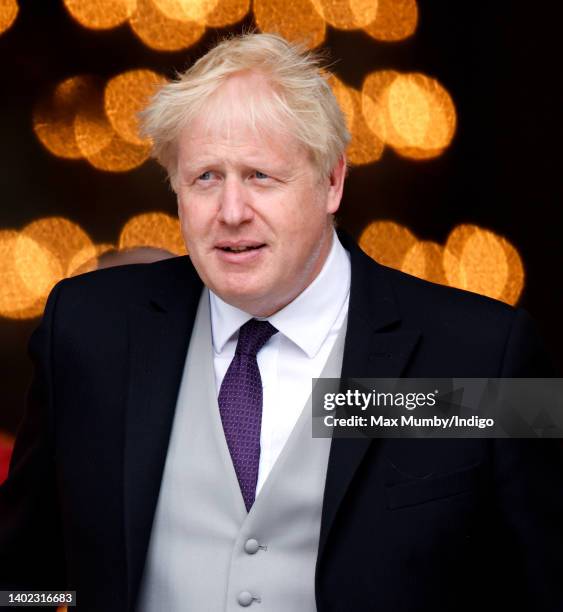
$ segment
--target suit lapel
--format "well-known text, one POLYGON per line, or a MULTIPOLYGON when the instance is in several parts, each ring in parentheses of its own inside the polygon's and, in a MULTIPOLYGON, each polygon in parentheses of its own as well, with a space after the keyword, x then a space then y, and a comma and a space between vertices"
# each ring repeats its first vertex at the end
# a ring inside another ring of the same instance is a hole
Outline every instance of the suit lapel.
POLYGON ((129 351, 130 367, 125 422, 124 461, 124 525, 127 568, 128 610, 132 610, 136 600, 157 502, 182 373, 202 285, 186 257, 178 261, 178 275, 172 278, 162 279, 163 288, 154 292, 146 302, 131 305, 129 316, 129 351))
MULTIPOLYGON (((420 337, 419 330, 406 330, 401 327, 401 317, 391 286, 384 273, 384 269, 364 254, 348 236, 339 232, 339 238, 351 255, 351 282, 348 320, 344 350, 341 378, 393 378, 401 376, 420 337)), ((321 559, 336 514, 356 471, 369 447, 379 441, 366 438, 356 438, 352 439, 336 438, 332 440, 327 473, 321 522, 318 560, 321 559)))

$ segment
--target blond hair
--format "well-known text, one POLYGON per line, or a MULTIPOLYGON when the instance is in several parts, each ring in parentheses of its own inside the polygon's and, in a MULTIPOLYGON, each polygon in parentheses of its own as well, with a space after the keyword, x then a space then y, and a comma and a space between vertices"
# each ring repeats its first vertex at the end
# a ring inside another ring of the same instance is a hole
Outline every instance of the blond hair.
POLYGON ((213 96, 229 78, 246 72, 264 77, 269 86, 268 95, 250 94, 245 109, 239 109, 253 129, 277 129, 293 135, 308 151, 321 176, 328 176, 345 150, 350 138, 345 118, 327 81, 330 75, 321 65, 321 57, 298 44, 290 43, 278 35, 261 33, 250 33, 224 39, 173 81, 165 85, 154 95, 146 109, 140 113, 141 133, 152 140, 152 156, 167 169, 172 187, 175 188, 177 165, 177 142, 180 131, 205 112, 213 96))

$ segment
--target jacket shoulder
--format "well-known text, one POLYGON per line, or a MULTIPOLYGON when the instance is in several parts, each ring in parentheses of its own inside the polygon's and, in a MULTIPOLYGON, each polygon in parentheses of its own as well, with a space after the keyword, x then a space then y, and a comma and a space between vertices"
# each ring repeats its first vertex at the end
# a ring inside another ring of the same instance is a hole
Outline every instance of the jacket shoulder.
POLYGON ((558 375, 553 366, 553 360, 546 347, 536 323, 524 309, 478 294, 429 282, 385 267, 382 272, 388 279, 406 327, 419 329, 437 354, 449 355, 453 361, 467 361, 464 371, 479 371, 495 372, 495 376, 507 376, 548 377, 558 375))
POLYGON ((127 264, 98 270, 62 280, 58 285, 59 293, 64 295, 64 302, 67 307, 80 306, 87 308, 92 306, 118 308, 137 302, 142 302, 168 290, 186 290, 192 285, 197 285, 199 279, 188 256, 181 256, 150 263, 127 264))
POLYGON ((465 290, 438 284, 415 277, 397 270, 380 265, 383 274, 390 284, 400 307, 404 314, 410 314, 414 310, 422 320, 434 319, 443 320, 455 319, 464 321, 466 325, 474 321, 479 321, 481 325, 496 325, 502 322, 510 323, 519 309, 497 299, 465 290))

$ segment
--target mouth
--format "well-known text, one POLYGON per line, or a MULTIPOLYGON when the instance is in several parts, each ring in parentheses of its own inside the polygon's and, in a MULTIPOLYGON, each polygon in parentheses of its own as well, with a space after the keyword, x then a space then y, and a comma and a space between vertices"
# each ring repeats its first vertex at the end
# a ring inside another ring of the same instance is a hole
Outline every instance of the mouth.
POLYGON ((265 244, 257 244, 259 245, 236 246, 222 246, 216 247, 225 252, 236 253, 240 253, 248 251, 260 249, 266 246, 265 244))
POLYGON ((268 246, 264 243, 252 242, 241 242, 237 243, 218 243, 215 247, 216 252, 221 260, 228 264, 244 264, 257 263, 268 246))

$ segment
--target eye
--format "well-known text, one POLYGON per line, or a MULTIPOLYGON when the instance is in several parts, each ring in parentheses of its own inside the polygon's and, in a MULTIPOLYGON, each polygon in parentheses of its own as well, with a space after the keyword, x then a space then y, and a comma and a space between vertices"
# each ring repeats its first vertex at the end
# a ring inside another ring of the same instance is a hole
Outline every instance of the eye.
POLYGON ((209 171, 207 171, 203 173, 198 177, 198 180, 207 181, 211 179, 211 172, 209 171))
POLYGON ((264 173, 259 171, 255 171, 255 177, 258 179, 266 179, 270 177, 264 173))

